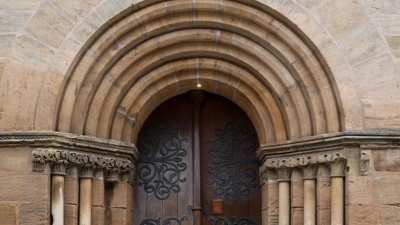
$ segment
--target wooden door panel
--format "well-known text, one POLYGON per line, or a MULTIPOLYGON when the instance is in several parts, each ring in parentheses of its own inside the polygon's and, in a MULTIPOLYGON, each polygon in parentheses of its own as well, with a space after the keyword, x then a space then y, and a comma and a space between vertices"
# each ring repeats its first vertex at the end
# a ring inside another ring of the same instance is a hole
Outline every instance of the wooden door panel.
POLYGON ((194 202, 194 184, 200 183, 202 212, 201 225, 224 224, 261 224, 261 196, 258 175, 258 164, 255 154, 258 147, 258 140, 254 129, 246 114, 236 105, 230 101, 217 95, 207 94, 200 110, 200 147, 200 158, 194 158, 193 133, 193 107, 187 95, 181 95, 173 98, 163 103, 148 117, 139 134, 138 143, 139 153, 137 182, 135 194, 135 201, 134 224, 141 225, 164 225, 168 224, 193 225, 193 213, 190 209, 194 202), (200 161, 201 169, 201 177, 194 177, 193 162, 196 160, 200 161), (222 202, 222 212, 213 214, 212 200, 217 200, 214 205, 222 202))
POLYGON ((248 222, 250 225, 252 220, 256 224, 261 224, 261 205, 260 200, 261 196, 258 175, 258 161, 256 157, 256 151, 258 148, 258 140, 253 126, 245 113, 236 105, 230 101, 219 96, 208 94, 201 111, 201 154, 202 176, 201 180, 202 184, 202 194, 203 218, 202 217, 203 224, 234 224, 235 217, 238 222, 248 222), (223 200, 223 214, 212 214, 212 201, 218 199, 223 200))
POLYGON ((192 218, 189 214, 188 207, 192 201, 193 184, 192 167, 193 156, 191 142, 192 144, 192 107, 186 96, 182 95, 171 99, 160 105, 147 119, 140 132, 138 140, 138 148, 140 155, 138 160, 137 175, 137 181, 135 195, 135 200, 134 224, 138 224, 145 225, 150 224, 154 225, 163 224, 192 224, 192 218))

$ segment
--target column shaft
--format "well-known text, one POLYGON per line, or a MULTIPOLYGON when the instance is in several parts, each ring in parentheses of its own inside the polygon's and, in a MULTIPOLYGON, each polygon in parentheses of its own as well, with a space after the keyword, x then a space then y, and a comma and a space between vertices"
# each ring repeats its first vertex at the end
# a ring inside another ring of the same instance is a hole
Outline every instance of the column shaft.
POLYGON ((344 178, 342 177, 331 177, 331 225, 343 225, 344 223, 344 178))
POLYGON ((279 225, 289 225, 290 223, 290 182, 288 181, 280 181, 279 184, 279 225))
POLYGON ((62 175, 53 175, 52 178, 52 184, 51 201, 52 199, 51 206, 51 213, 53 220, 53 225, 63 225, 64 223, 64 176, 62 175))
POLYGON ((92 182, 91 178, 81 178, 80 181, 80 191, 79 212, 79 225, 91 225, 91 196, 92 182))
POLYGON ((304 225, 315 225, 316 223, 316 181, 313 179, 305 179, 304 182, 304 225))

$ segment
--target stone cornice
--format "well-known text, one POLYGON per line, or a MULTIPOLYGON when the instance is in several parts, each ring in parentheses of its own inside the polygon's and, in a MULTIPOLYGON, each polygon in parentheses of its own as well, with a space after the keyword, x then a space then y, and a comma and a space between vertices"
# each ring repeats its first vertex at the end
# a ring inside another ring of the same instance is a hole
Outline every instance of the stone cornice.
POLYGON ((76 151, 82 153, 95 154, 122 157, 135 162, 139 154, 134 144, 130 143, 107 139, 104 139, 90 136, 76 135, 68 133, 56 132, 0 132, 0 148, 4 147, 17 146, 42 147, 76 151))
POLYGON ((257 152, 257 156, 262 164, 267 158, 284 157, 301 154, 308 154, 326 151, 332 151, 344 148, 347 145, 357 145, 361 147, 361 149, 366 148, 372 149, 377 148, 397 147, 400 146, 400 133, 389 132, 385 133, 374 133, 352 132, 341 132, 337 133, 334 133, 302 138, 294 140, 271 143, 272 144, 262 144, 257 152))

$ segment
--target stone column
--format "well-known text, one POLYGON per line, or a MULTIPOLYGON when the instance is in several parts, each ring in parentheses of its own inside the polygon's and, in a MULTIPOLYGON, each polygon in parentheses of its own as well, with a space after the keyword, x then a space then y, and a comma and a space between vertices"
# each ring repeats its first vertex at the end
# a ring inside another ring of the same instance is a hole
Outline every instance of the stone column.
POLYGON ((53 225, 63 225, 64 223, 64 195, 65 191, 64 186, 64 177, 66 174, 66 164, 62 161, 53 165, 52 171, 51 202, 51 213, 53 220, 53 225))
POLYGON ((92 186, 93 170, 90 168, 83 167, 81 170, 80 179, 80 187, 79 208, 79 225, 91 225, 91 205, 92 207, 91 198, 92 186))
POLYGON ((306 225, 315 225, 316 223, 316 174, 317 164, 310 164, 306 165, 301 167, 301 168, 303 172, 304 192, 304 220, 303 224, 306 225))
POLYGON ((329 162, 329 166, 331 171, 330 177, 331 175, 331 225, 344 225, 344 181, 346 161, 345 159, 337 155, 329 162))
POLYGON ((290 223, 290 180, 291 168, 286 167, 282 166, 284 167, 277 168, 278 181, 279 185, 279 225, 289 225, 290 223))

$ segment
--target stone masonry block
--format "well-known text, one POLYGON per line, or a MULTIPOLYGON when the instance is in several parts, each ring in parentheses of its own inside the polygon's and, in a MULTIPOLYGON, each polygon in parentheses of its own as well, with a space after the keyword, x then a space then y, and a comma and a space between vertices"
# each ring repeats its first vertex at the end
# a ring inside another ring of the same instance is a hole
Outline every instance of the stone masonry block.
POLYGON ((61 13, 58 12, 51 4, 47 3, 43 3, 37 12, 25 27, 25 30, 41 41, 53 47, 58 48, 68 33, 73 28, 73 24, 61 13))
POLYGON ((78 177, 69 175, 68 175, 66 176, 65 177, 64 185, 65 189, 65 203, 68 204, 73 204, 77 205, 78 204, 79 192, 79 181, 78 177))
POLYGON ((18 216, 19 220, 19 225, 29 225, 33 224, 38 225, 46 225, 50 223, 50 204, 48 203, 28 203, 24 204, 21 204, 19 208, 19 212, 18 216))
POLYGON ((392 54, 397 58, 400 58, 400 36, 386 36, 386 41, 387 41, 392 54))
POLYGON ((4 204, 0 204, 0 224, 3 225, 15 225, 16 223, 16 210, 14 205, 4 204))
POLYGON ((331 198, 331 185, 330 178, 318 178, 317 181, 317 206, 330 206, 331 202, 330 200, 331 198))
POLYGON ((298 181, 296 182, 292 182, 291 194, 292 196, 291 200, 292 202, 292 207, 303 207, 304 203, 304 185, 302 181, 298 181))
POLYGON ((400 204, 400 193, 399 189, 400 183, 400 174, 394 174, 392 175, 387 175, 377 176, 374 178, 373 189, 373 197, 374 203, 383 204, 400 204))
POLYGON ((383 151, 373 151, 374 166, 376 171, 377 171, 400 172, 400 150, 387 150, 383 151))
POLYGON ((375 224, 379 224, 379 212, 377 209, 370 205, 348 205, 346 208, 346 217, 345 215, 346 220, 346 224, 356 225, 375 224))
POLYGON ((50 197, 50 180, 49 175, 40 173, 20 174, 10 173, 4 172, 0 172, 0 201, 49 201, 50 197))
POLYGON ((104 180, 93 179, 92 182, 92 206, 103 206, 104 208, 104 197, 105 199, 104 190, 104 180))
POLYGON ((291 211, 292 220, 291 218, 292 223, 290 224, 295 225, 303 225, 304 217, 304 209, 302 208, 292 208, 291 211))
POLYGON ((104 207, 92 207, 92 225, 104 225, 105 219, 105 211, 104 207))
POLYGON ((371 204, 372 196, 372 192, 371 177, 367 176, 348 176, 346 180, 347 181, 347 185, 346 186, 347 190, 345 191, 346 195, 346 203, 349 204, 371 204))
POLYGON ((396 225, 400 224, 400 206, 382 206, 380 213, 381 224, 388 225, 396 225))
POLYGON ((64 207, 64 220, 65 224, 69 224, 74 225, 78 224, 78 206, 76 205, 65 204, 64 207))
POLYGON ((0 171, 16 171, 25 172, 30 171, 31 167, 31 153, 32 152, 27 149, 21 148, 11 148, 7 149, 3 149, 1 150, 0 163, 0 171))

